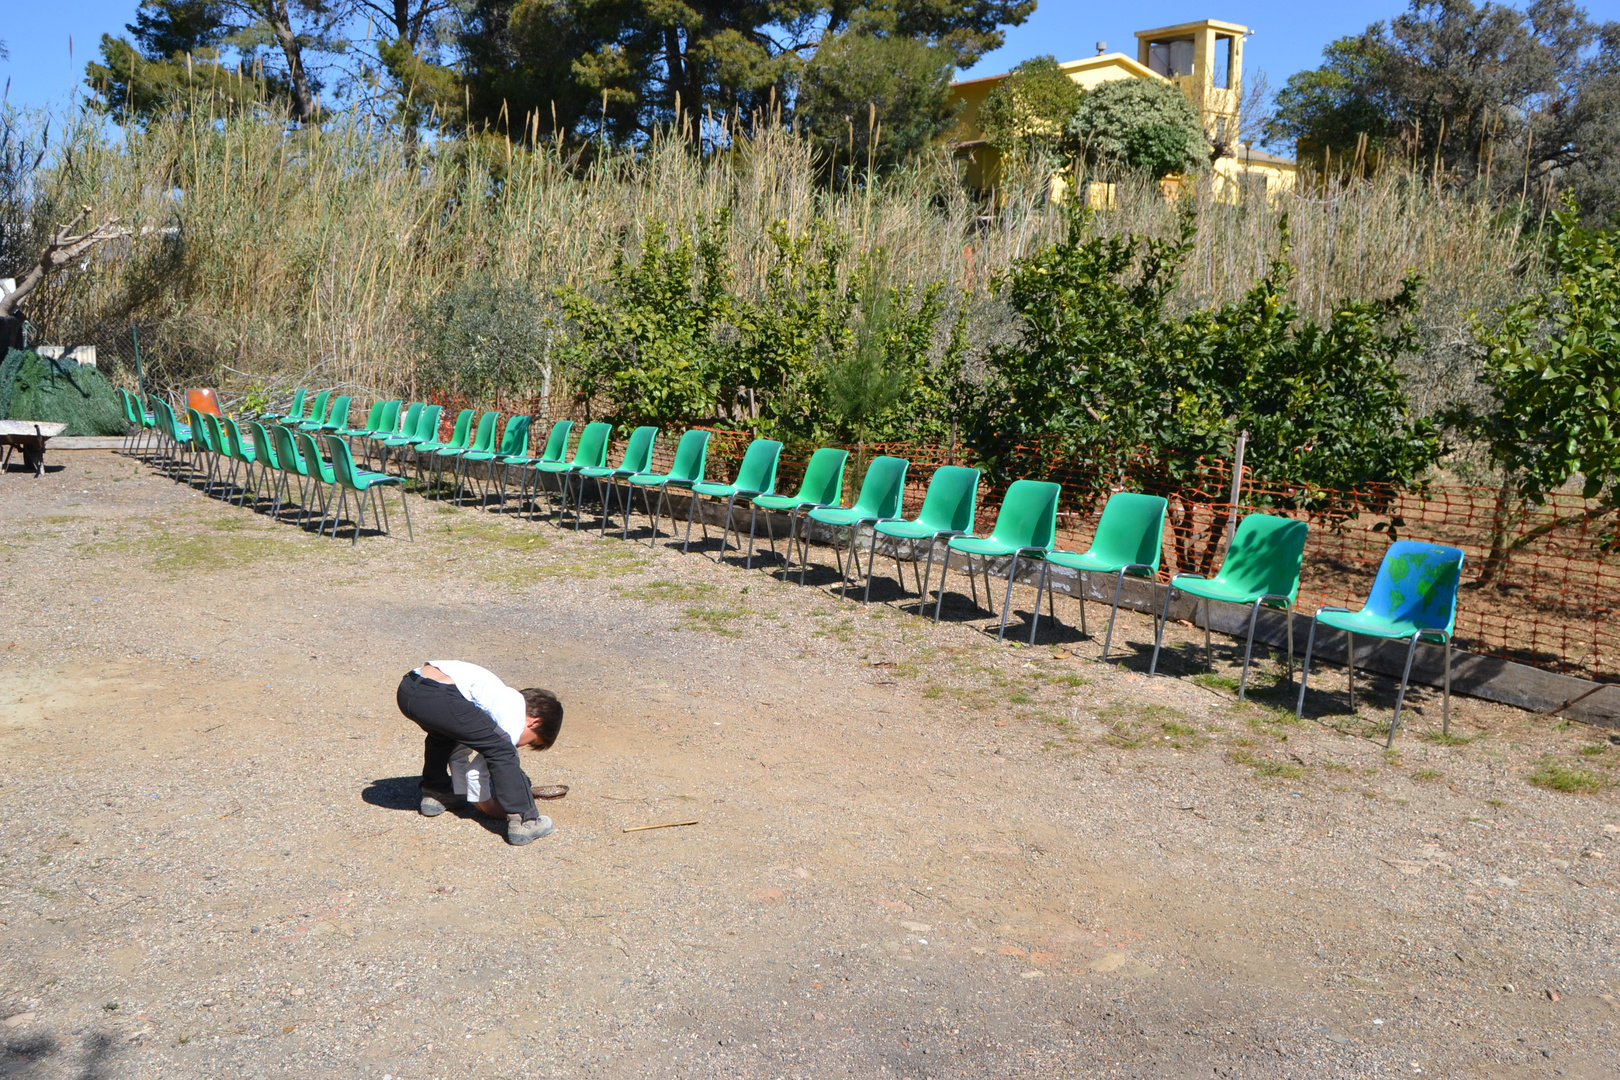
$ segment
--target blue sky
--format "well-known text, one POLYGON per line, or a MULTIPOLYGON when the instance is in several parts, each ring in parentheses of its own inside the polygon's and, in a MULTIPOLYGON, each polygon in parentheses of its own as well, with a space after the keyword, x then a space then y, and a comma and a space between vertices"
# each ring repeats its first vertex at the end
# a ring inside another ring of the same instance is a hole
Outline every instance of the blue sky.
MULTIPOLYGON (((984 58, 967 76, 995 74, 1035 55, 1054 54, 1060 62, 1094 54, 1096 41, 1106 41, 1110 51, 1134 52, 1134 31, 1211 17, 1246 25, 1256 32, 1245 48, 1247 66, 1263 69, 1275 89, 1292 73, 1316 65, 1325 43, 1404 10, 1404 0, 1346 0, 1301 11, 1296 0, 1220 0, 1192 5, 1176 0, 1146 0, 1125 6, 1096 8, 1066 0, 1042 0, 1036 13, 1024 26, 1008 29, 1006 46, 984 58)), ((10 79, 9 101, 24 106, 62 105, 81 89, 84 64, 95 56, 101 33, 123 33, 123 25, 132 20, 137 0, 5 0, 6 15, 0 22, 0 35, 10 51, 10 60, 0 60, 0 86, 10 79)), ((1585 5, 1593 19, 1620 19, 1620 0, 1591 0, 1585 5)))

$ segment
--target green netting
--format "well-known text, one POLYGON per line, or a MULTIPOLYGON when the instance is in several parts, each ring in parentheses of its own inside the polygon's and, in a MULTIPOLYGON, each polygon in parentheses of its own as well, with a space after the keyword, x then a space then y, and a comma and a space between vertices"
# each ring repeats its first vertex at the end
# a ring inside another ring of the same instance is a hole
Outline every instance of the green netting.
POLYGON ((104 436, 121 435, 128 429, 120 403, 113 388, 97 369, 68 361, 43 358, 39 354, 12 349, 0 365, 0 419, 11 419, 59 422, 67 424, 65 435, 104 436))

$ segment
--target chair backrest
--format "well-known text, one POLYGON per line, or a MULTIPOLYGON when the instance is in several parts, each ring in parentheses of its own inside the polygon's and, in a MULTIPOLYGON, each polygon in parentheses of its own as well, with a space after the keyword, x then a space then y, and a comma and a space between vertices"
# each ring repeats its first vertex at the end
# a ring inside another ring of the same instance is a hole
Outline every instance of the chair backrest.
POLYGON ((1009 547, 1050 549, 1054 544, 1057 506, 1062 486, 1051 481, 1015 480, 1008 488, 1003 498, 992 532, 993 539, 1009 547))
POLYGON ((270 429, 270 435, 275 446, 279 468, 303 476, 308 476, 309 472, 293 437, 293 429, 279 425, 270 429))
POLYGON ((498 455, 504 457, 522 456, 527 450, 529 429, 532 418, 525 416, 512 416, 508 418, 500 444, 498 455))
POLYGON ((1216 579, 1246 595, 1265 594, 1286 596, 1291 604, 1296 597, 1299 585, 1303 550, 1308 532, 1307 522, 1252 512, 1239 522, 1216 579))
POLYGON ((306 395, 306 390, 302 387, 295 389, 291 404, 285 418, 288 422, 294 422, 302 419, 306 395))
POLYGON ((419 415, 416 428, 412 437, 419 442, 431 441, 437 438, 442 412, 442 406, 432 405, 423 408, 419 415))
POLYGON ((281 469, 280 459, 272 438, 264 424, 258 421, 250 421, 248 428, 249 437, 254 446, 256 459, 259 463, 275 469, 281 469))
POLYGON ((1113 565, 1141 564, 1149 566, 1156 573, 1162 557, 1162 533, 1168 501, 1162 497, 1117 491, 1105 503, 1090 549, 1091 554, 1113 565))
POLYGON ((497 412, 490 411, 484 413, 479 420, 474 437, 468 448, 471 452, 488 453, 493 451, 499 416, 497 412))
POLYGON ((389 430, 397 434, 408 438, 416 435, 421 415, 424 410, 423 404, 419 402, 414 402, 404 409, 403 421, 396 420, 389 430))
POLYGON ((741 490, 769 494, 773 494, 782 446, 780 441, 765 439, 755 439, 750 444, 740 465, 734 487, 741 490))
POLYGON ((210 443, 210 449, 217 453, 228 457, 232 456, 231 448, 225 436, 224 430, 220 422, 220 417, 212 413, 199 411, 207 432, 207 437, 210 443))
POLYGON ((334 434, 323 435, 331 458, 331 466, 335 481, 342 486, 355 491, 359 488, 355 467, 349 447, 342 437, 334 434))
POLYGON ((936 532, 971 532, 975 520, 977 491, 981 476, 980 470, 961 466, 940 466, 931 478, 917 519, 918 523, 936 532))
POLYGON ((655 441, 660 429, 656 426, 641 426, 633 430, 626 441, 620 467, 621 471, 631 473, 644 473, 650 470, 655 441))
POLYGON ((399 430, 399 419, 403 406, 403 400, 391 400, 383 403, 382 413, 380 423, 374 426, 368 426, 367 430, 387 434, 393 434, 399 430))
POLYGON ((604 467, 613 425, 603 422, 594 422, 586 425, 579 440, 571 464, 578 467, 604 467))
POLYGON ((1464 555, 1461 549, 1420 541, 1397 541, 1386 550, 1364 609, 1366 613, 1386 619, 1393 624, 1426 629, 1442 629, 1450 633, 1454 627, 1457 595, 1464 555))
POLYGON ((137 418, 131 397, 123 388, 116 388, 124 418, 127 423, 139 426, 139 422, 137 418))
POLYGON ((225 444, 228 456, 245 463, 252 460, 246 451, 238 424, 232 417, 222 417, 219 422, 223 430, 225 444))
POLYGON ((332 400, 328 418, 321 426, 336 429, 342 429, 346 427, 348 422, 348 416, 352 400, 350 395, 340 395, 332 400))
POLYGON ((218 444, 214 437, 214 432, 209 429, 205 422, 201 413, 194 408, 187 407, 188 421, 191 430, 193 443, 205 451, 218 453, 218 444))
POLYGON ((836 506, 841 502, 844 473, 849 451, 840 448, 824 447, 814 451, 807 465, 797 496, 799 500, 825 506, 836 506))
POLYGON ((180 444, 184 445, 189 439, 189 433, 183 437, 179 430, 179 425, 172 408, 168 403, 154 395, 151 399, 153 409, 163 432, 171 439, 180 444))
POLYGON ((869 462, 854 508, 864 517, 883 518, 894 518, 899 514, 904 488, 904 482, 909 466, 909 460, 890 456, 877 456, 869 462))
POLYGON ((297 442, 304 459, 306 474, 313 478, 327 482, 333 482, 335 478, 332 468, 325 460, 315 439, 313 433, 298 431, 296 434, 297 442))
MULTIPOLYGON (((327 407, 331 394, 330 390, 324 390, 317 393, 311 405, 308 422, 321 423, 325 421, 327 407)), ((297 418, 289 416, 289 421, 297 418)))
POLYGON ((368 431, 376 431, 382 426, 386 407, 389 403, 381 401, 375 401, 369 410, 366 423, 363 430, 368 431))
POLYGON ((459 450, 467 447, 474 410, 470 409, 462 409, 458 415, 450 440, 444 444, 444 448, 459 450))
POLYGON ((554 423, 549 431, 540 461, 555 463, 565 461, 568 441, 572 432, 573 420, 562 420, 554 423))
POLYGON ((693 483, 703 480, 706 467, 706 456, 710 435, 708 431, 693 429, 684 433, 678 443, 671 469, 667 475, 670 479, 693 483))

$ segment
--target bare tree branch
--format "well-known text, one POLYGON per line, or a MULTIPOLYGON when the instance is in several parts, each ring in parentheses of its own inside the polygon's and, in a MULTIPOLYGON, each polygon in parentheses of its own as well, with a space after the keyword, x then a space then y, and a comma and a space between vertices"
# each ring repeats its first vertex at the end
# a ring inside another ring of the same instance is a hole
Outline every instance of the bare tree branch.
POLYGON ((19 282, 16 289, 0 299, 0 319, 12 316, 24 299, 42 283, 46 276, 74 262, 100 243, 129 235, 128 231, 119 225, 120 217, 109 217, 87 232, 79 233, 74 232, 92 213, 91 206, 84 206, 76 217, 53 233, 38 261, 19 282))

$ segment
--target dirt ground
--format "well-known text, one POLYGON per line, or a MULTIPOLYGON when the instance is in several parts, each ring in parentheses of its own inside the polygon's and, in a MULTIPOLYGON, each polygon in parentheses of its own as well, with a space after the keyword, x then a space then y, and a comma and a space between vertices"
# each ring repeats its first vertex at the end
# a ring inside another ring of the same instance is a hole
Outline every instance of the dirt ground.
POLYGON ((942 626, 907 613, 887 572, 868 608, 770 573, 411 497, 416 540, 364 536, 358 548, 220 501, 108 451, 53 454, 45 478, 0 474, 0 1011, 4 1077, 1127 1077, 1614 1077, 1620 1070, 1619 748, 1603 732, 1458 698, 1450 740, 1440 738, 1439 697, 1424 690, 1392 754, 1379 734, 1394 686, 1364 677, 1361 714, 1348 713, 1342 669, 1322 670, 1302 724, 1275 661, 1262 665, 1256 704, 1236 704, 1232 641, 1218 641, 1215 671, 1204 671, 1193 629, 1174 627, 1162 678, 1145 677, 1152 622, 1122 614, 1123 664, 1103 665, 1070 600, 1035 649, 998 646, 952 578, 942 626), (465 813, 425 819, 414 811, 421 736, 393 706, 400 675, 430 657, 475 659, 517 684, 551 686, 568 706, 558 747, 522 759, 535 782, 570 784, 568 798, 546 805, 558 832, 525 848, 507 847, 497 826, 465 813), (630 834, 623 827, 695 819, 696 825, 630 834))

